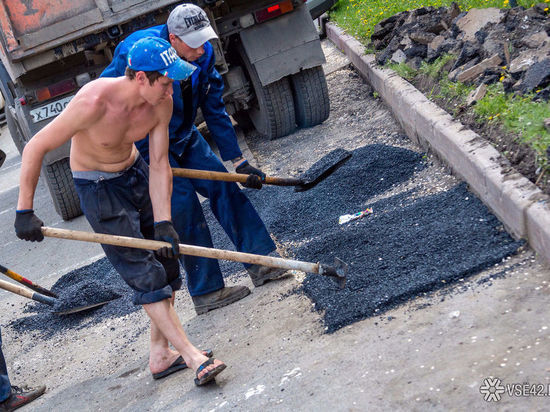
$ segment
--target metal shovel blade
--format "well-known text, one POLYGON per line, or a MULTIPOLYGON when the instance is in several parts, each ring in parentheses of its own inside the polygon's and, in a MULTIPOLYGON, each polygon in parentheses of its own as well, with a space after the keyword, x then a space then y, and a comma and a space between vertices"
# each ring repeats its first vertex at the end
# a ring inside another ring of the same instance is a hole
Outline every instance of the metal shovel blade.
POLYGON ((105 305, 110 302, 111 302, 120 298, 121 297, 115 297, 115 298, 105 301, 89 305, 81 306, 64 310, 54 312, 54 314, 61 316, 73 314, 80 313, 93 310, 93 309, 97 309, 105 305))
POLYGON ((352 157, 352 153, 342 149, 336 149, 320 160, 313 165, 300 179, 304 182, 294 187, 295 192, 302 192, 311 189, 319 183, 327 178, 352 157))
POLYGON ((339 259, 340 258, 335 257, 334 265, 332 266, 320 264, 319 271, 319 275, 334 277, 338 284, 342 290, 345 286, 347 273, 349 269, 349 267, 346 263, 339 259))

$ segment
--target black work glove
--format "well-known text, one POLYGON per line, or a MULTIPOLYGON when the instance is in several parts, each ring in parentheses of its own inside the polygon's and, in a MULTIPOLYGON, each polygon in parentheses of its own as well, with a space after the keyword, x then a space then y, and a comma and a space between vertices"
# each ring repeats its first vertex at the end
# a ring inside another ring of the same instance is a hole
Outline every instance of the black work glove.
POLYGON ((237 173, 243 174, 247 174, 249 175, 246 181, 243 185, 248 188, 258 189, 262 189, 262 183, 265 179, 266 175, 261 170, 254 167, 249 164, 247 160, 245 160, 235 169, 237 173))
POLYGON ((163 221, 154 223, 154 236, 155 240, 163 241, 171 243, 172 247, 165 247, 158 249, 155 253, 160 256, 166 258, 177 258, 180 256, 179 247, 179 237, 173 226, 172 222, 168 221, 163 221))
POLYGON ((35 212, 31 209, 26 210, 16 211, 16 217, 14 225, 17 237, 21 239, 34 242, 35 241, 42 241, 44 237, 41 231, 41 227, 44 226, 43 221, 38 218, 34 213, 35 212))

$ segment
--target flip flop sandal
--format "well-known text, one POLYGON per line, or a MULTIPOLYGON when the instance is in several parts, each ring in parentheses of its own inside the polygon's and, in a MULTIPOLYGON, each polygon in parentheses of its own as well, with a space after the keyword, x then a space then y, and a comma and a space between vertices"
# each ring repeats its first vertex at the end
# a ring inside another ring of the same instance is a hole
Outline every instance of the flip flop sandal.
MULTIPOLYGON (((184 360, 182 356, 179 356, 172 364, 172 365, 163 371, 153 374, 152 375, 155 380, 163 378, 175 372, 188 368, 188 367, 184 360)), ((214 352, 210 349, 206 349, 208 350, 203 350, 203 354, 208 357, 212 358, 214 352)))
POLYGON ((211 381, 221 372, 226 368, 226 365, 222 363, 222 364, 207 372, 199 379, 198 374, 204 369, 210 365, 213 364, 216 359, 210 358, 202 364, 199 367, 196 372, 197 377, 193 380, 197 386, 201 386, 211 381))

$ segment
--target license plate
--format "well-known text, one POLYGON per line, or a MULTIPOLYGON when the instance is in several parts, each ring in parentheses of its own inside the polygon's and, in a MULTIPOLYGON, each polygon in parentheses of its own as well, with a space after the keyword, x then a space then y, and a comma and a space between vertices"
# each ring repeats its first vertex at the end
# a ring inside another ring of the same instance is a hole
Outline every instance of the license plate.
POLYGON ((30 111, 33 123, 36 123, 56 116, 61 113, 74 96, 69 96, 62 99, 58 100, 37 108, 30 111))

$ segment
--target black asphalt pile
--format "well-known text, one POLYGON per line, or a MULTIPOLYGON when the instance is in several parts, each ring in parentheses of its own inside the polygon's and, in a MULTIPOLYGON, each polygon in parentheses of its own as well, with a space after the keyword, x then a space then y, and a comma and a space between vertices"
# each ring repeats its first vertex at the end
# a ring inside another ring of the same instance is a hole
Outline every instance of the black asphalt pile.
MULTIPOLYGON (((522 243, 514 240, 505 232, 500 223, 474 195, 462 184, 436 195, 422 197, 415 189, 373 202, 373 197, 383 194, 394 186, 408 181, 425 166, 421 155, 405 149, 381 145, 369 145, 354 151, 352 158, 326 180, 307 192, 295 193, 286 189, 270 187, 247 192, 270 231, 297 259, 331 264, 335 256, 343 260, 350 266, 346 288, 341 291, 332 279, 308 273, 301 289, 315 304, 315 308, 324 313, 325 330, 332 332, 361 319, 381 313, 424 292, 430 292, 483 270, 515 252, 522 243), (374 209, 372 214, 343 225, 338 224, 339 216, 358 212, 369 207, 374 209)), ((216 224, 210 223, 217 247, 232 248, 216 224)), ((239 270, 238 265, 223 263, 223 270, 239 270)), ((213 220, 211 213, 206 210, 209 221, 213 220)))
POLYGON ((18 332, 31 332, 46 338, 70 329, 78 329, 99 323, 106 319, 117 318, 133 312, 140 309, 140 306, 135 306, 132 302, 133 293, 114 269, 107 259, 103 258, 91 264, 72 271, 62 276, 50 289, 60 297, 57 304, 52 307, 36 302, 27 303, 23 312, 30 314, 12 321, 8 325, 18 332), (95 310, 67 315, 58 315, 53 312, 67 310, 75 307, 86 306, 118 298, 119 298, 95 310))

